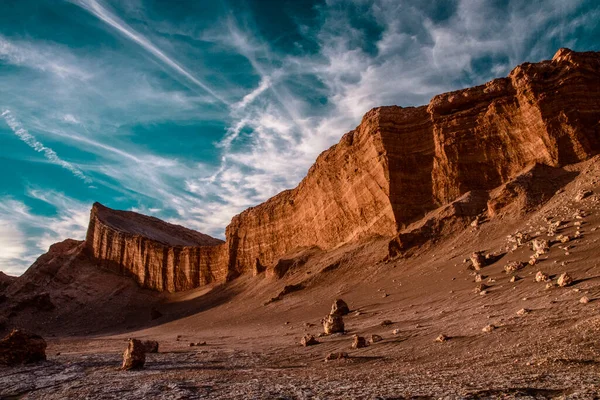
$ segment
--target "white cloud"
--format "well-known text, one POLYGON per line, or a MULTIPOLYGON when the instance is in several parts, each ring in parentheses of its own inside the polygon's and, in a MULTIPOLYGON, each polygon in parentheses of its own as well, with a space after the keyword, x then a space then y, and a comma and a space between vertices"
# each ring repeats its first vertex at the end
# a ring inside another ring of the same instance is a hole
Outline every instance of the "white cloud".
POLYGON ((56 215, 46 216, 40 215, 22 202, 10 197, 0 197, 0 270, 11 275, 20 275, 42 253, 46 252, 51 244, 70 238, 81 240, 85 238, 89 216, 90 205, 74 200, 60 193, 52 191, 28 190, 28 197, 41 201, 57 209, 56 215))
POLYGON ((88 184, 92 184, 92 180, 88 177, 76 166, 60 158, 54 150, 45 146, 26 130, 14 116, 10 110, 4 110, 0 115, 4 119, 15 135, 19 137, 25 143, 36 151, 43 153, 46 158, 51 162, 71 172, 75 176, 88 184))
POLYGON ((0 59, 14 65, 23 66, 50 73, 63 79, 69 78, 73 78, 81 80, 86 80, 91 77, 89 73, 73 65, 70 55, 63 49, 56 46, 33 46, 27 42, 10 41, 0 34, 0 59))
POLYGON ((228 102, 207 85, 194 76, 176 61, 167 55, 155 45, 147 38, 132 28, 96 0, 71 0, 76 4, 85 9, 98 18, 118 31, 126 37, 136 43, 181 75, 186 78, 224 104, 228 104, 228 102))

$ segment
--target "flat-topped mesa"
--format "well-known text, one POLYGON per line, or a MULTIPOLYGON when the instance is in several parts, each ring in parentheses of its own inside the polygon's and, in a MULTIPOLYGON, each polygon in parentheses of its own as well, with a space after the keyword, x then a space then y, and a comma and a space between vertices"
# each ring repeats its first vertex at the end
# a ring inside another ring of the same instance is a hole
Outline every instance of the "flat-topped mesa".
POLYGON ((86 248, 90 256, 101 266, 132 277, 143 287, 163 291, 178 291, 192 289, 213 282, 224 282, 227 278, 227 270, 226 249, 223 241, 198 232, 151 217, 132 212, 112 210, 96 202, 92 207, 86 241, 86 248))
POLYGON ((184 290, 212 282, 222 282, 240 273, 272 267, 281 257, 304 248, 317 247, 326 250, 369 236, 391 237, 432 210, 452 202, 467 192, 491 190, 507 182, 525 168, 535 163, 558 166, 582 161, 600 152, 600 52, 578 53, 561 48, 552 60, 517 66, 507 78, 496 79, 483 85, 435 96, 427 106, 402 108, 395 106, 375 108, 367 113, 358 127, 343 136, 340 142, 321 154, 299 185, 235 216, 226 230, 226 243, 187 229, 134 213, 113 211, 96 204, 93 209, 86 245, 100 264, 133 276, 143 286, 159 290, 184 290))

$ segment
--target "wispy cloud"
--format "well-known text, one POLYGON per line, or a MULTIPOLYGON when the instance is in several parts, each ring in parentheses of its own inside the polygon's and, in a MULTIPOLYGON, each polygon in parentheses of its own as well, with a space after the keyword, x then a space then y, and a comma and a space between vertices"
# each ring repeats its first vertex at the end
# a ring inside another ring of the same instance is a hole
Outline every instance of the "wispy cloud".
POLYGON ((49 72, 56 76, 64 79, 69 78, 73 78, 81 80, 86 80, 90 78, 90 74, 74 65, 67 52, 57 46, 34 46, 27 42, 17 41, 10 41, 6 38, 0 35, 0 60, 14 65, 27 67, 44 72, 49 72))
POLYGON ((101 20, 118 31, 126 37, 139 45, 176 72, 207 92, 211 94, 214 98, 225 104, 230 104, 206 84, 198 79, 176 61, 167 55, 143 35, 136 31, 96 0, 71 0, 76 4, 87 10, 101 20))
POLYGON ((0 260, 0 270, 11 275, 17 275, 23 272, 25 266, 30 265, 41 254, 47 251, 51 244, 70 238, 81 240, 85 238, 85 234, 89 217, 89 205, 70 198, 61 193, 50 191, 44 191, 29 189, 27 193, 28 198, 43 202, 57 210, 55 214, 48 216, 43 216, 36 213, 22 201, 6 196, 0 198, 0 260))
POLYGON ((26 130, 14 116, 10 110, 5 110, 0 114, 17 137, 18 137, 29 146, 36 151, 44 154, 45 157, 51 162, 71 172, 75 176, 88 184, 92 184, 92 180, 88 177, 76 166, 60 158, 54 150, 45 146, 26 130))

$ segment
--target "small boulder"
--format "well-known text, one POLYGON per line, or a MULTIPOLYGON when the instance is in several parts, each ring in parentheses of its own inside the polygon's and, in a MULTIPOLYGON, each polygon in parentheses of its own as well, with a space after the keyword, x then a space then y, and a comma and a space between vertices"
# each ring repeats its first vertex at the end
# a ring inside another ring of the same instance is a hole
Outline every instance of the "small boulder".
POLYGON ((380 325, 383 326, 388 326, 393 324, 394 323, 390 320, 383 320, 380 325))
POLYGON ((305 347, 319 344, 320 342, 316 340, 314 336, 309 334, 306 335, 305 334, 301 340, 301 345, 305 347))
POLYGON ((512 283, 513 283, 521 279, 519 276, 515 275, 514 275, 510 278, 509 282, 512 283))
POLYGON ((537 282, 547 282, 550 280, 549 276, 541 271, 539 271, 536 273, 535 280, 537 282))
POLYGON ((519 310, 518 309, 517 314, 519 316, 523 316, 529 313, 529 310, 525 308, 523 308, 519 310))
POLYGON ((157 341, 149 340, 145 340, 147 341, 143 341, 142 343, 144 346, 146 352, 149 353, 158 353, 159 348, 159 344, 157 341))
POLYGON ((348 358, 348 353, 344 352, 334 352, 330 353, 326 356, 325 361, 329 361, 336 360, 344 359, 348 358))
POLYGON ((572 277, 565 272, 566 273, 561 274, 558 279, 557 282, 558 286, 563 287, 571 285, 573 282, 573 281, 572 277))
POLYGON ((507 274, 511 274, 523 268, 524 267, 524 263, 516 261, 512 261, 512 262, 507 263, 504 268, 504 269, 507 274))
POLYGON ((12 366, 22 364, 32 363, 46 360, 46 356, 45 351, 47 346, 46 342, 41 336, 23 331, 19 329, 13 329, 9 334, 0 341, 0 365, 12 366))
POLYGON ((143 369, 145 362, 145 353, 146 353, 144 344, 140 340, 134 339, 129 339, 128 347, 125 351, 123 355, 123 359, 122 370, 126 370, 143 369))
POLYGON ((484 332, 489 333, 496 329, 496 327, 494 325, 490 324, 486 326, 481 330, 484 332))
POLYGON ((350 310, 347 304, 344 300, 340 299, 336 299, 332 305, 331 314, 338 314, 342 316, 349 314, 350 310))
POLYGON ((367 343, 364 337, 358 335, 354 335, 353 337, 352 348, 355 349, 367 347, 367 343))
POLYGON ((536 256, 543 255, 541 254, 546 254, 549 250, 549 244, 548 240, 544 239, 534 239, 532 242, 532 249, 535 253, 536 256))
POLYGON ((372 334, 369 338, 369 343, 374 343, 379 342, 383 340, 382 336, 376 334, 372 334))
POLYGON ((330 314, 322 320, 323 327, 326 334, 338 333, 339 332, 344 332, 344 324, 342 316, 336 313, 337 314, 330 314))
POLYGON ((441 334, 434 340, 437 342, 445 342, 449 340, 450 339, 447 335, 443 334, 441 334))
POLYGON ((470 259, 472 263, 474 269, 477 271, 481 270, 486 264, 486 260, 483 252, 482 251, 472 252, 470 259))
POLYGON ((484 283, 479 283, 476 287, 474 291, 476 293, 480 293, 486 290, 489 287, 484 283))
POLYGON ((582 304, 587 304, 591 301, 590 300, 587 296, 584 296, 580 298, 579 302, 582 304))
POLYGON ((592 191, 583 189, 579 191, 578 192, 575 197, 575 201, 581 201, 586 198, 592 195, 593 193, 592 191))

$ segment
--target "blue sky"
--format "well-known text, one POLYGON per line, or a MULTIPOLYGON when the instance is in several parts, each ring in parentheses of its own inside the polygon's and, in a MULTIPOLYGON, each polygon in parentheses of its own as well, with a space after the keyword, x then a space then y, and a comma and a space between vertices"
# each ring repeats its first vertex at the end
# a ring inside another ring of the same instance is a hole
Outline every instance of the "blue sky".
POLYGON ((374 106, 395 104, 405 106, 426 104, 434 94, 478 84, 507 74, 517 63, 549 59, 560 46, 578 50, 600 50, 600 4, 595 0, 501 1, 497 0, 379 1, 342 1, 258 0, 254 1, 46 0, 1 0, 0 5, 0 213, 0 270, 17 276, 53 243, 68 238, 84 239, 91 204, 96 200, 114 208, 139 211, 222 238, 232 215, 298 183, 319 154, 360 122, 362 115, 374 106))

